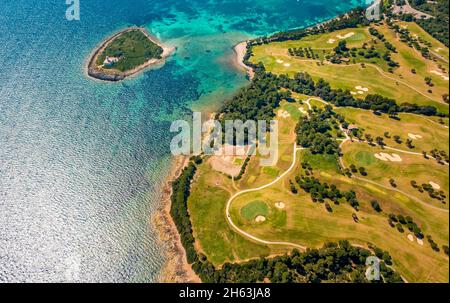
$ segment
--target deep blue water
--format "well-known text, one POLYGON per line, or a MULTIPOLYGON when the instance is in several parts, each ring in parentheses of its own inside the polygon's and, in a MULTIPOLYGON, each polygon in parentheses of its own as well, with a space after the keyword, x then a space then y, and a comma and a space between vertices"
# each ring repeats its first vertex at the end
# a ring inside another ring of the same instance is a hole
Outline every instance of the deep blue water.
POLYGON ((81 0, 81 20, 70 22, 65 19, 65 0, 0 0, 0 282, 20 281, 41 282, 77 281, 94 282, 150 282, 156 280, 164 262, 163 249, 157 243, 149 218, 158 205, 161 186, 170 162, 169 150, 170 136, 168 131, 171 121, 196 108, 213 107, 246 83, 245 76, 231 65, 232 46, 246 38, 268 34, 279 30, 310 25, 332 17, 366 2, 362 0, 224 0, 163 0, 81 0), (165 42, 179 47, 177 53, 159 70, 148 71, 118 84, 96 82, 85 77, 83 67, 92 49, 107 36, 130 25, 144 26, 165 42))

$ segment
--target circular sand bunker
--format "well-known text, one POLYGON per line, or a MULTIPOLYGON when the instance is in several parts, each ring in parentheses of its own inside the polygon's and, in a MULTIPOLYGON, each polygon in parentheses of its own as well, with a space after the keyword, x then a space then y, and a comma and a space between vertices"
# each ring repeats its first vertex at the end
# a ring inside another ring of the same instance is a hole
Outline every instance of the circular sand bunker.
POLYGON ((274 205, 279 209, 285 209, 286 205, 285 207, 285 203, 281 202, 279 202, 274 205))
POLYGON ((407 236, 409 241, 414 242, 415 239, 413 235, 411 234, 410 234, 407 236))
POLYGON ((266 217, 262 216, 257 216, 255 220, 257 223, 262 223, 266 221, 266 217))

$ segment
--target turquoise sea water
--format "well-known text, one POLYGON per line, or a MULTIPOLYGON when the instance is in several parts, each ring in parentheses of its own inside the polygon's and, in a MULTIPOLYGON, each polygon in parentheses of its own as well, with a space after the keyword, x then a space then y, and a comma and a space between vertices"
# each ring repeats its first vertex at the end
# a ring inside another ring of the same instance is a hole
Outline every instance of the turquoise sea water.
POLYGON ((243 73, 235 69, 231 63, 233 54, 232 46, 246 38, 269 34, 279 30, 310 25, 330 18, 366 2, 362 0, 233 0, 184 0, 81 0, 81 21, 71 22, 64 19, 66 7, 64 0, 1 0, 0 8, 0 282, 50 282, 73 281, 100 282, 151 282, 156 280, 164 260, 164 247, 158 245, 150 223, 150 216, 158 205, 161 186, 170 162, 169 145, 171 137, 168 130, 172 120, 188 113, 193 108, 214 107, 247 82, 243 73), (118 84, 103 83, 87 79, 83 72, 83 66, 93 48, 108 35, 131 25, 144 26, 166 43, 177 46, 178 52, 160 69, 147 72, 118 84))

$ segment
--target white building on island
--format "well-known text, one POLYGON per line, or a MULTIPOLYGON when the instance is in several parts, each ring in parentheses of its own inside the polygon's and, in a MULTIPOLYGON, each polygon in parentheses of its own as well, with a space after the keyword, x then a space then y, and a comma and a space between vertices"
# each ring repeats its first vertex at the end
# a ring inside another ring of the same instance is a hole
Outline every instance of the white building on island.
POLYGON ((119 61, 120 59, 116 57, 112 57, 106 56, 106 57, 103 63, 103 66, 107 67, 111 66, 115 63, 119 61))

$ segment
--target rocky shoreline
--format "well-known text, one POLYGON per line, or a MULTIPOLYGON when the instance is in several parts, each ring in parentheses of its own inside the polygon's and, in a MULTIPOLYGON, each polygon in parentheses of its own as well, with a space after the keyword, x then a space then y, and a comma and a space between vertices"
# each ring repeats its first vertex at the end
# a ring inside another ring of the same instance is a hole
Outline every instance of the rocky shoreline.
POLYGON ((181 241, 178 231, 170 214, 172 189, 172 182, 179 177, 183 170, 189 164, 189 158, 181 156, 173 159, 172 167, 162 193, 161 205, 152 218, 152 222, 157 232, 160 243, 164 248, 167 261, 160 274, 159 282, 166 283, 201 283, 200 279, 188 264, 184 248, 181 241))
POLYGON ((174 47, 170 47, 161 43, 161 42, 149 33, 144 29, 139 27, 132 27, 121 31, 108 38, 101 43, 99 47, 97 47, 91 55, 87 67, 87 75, 92 78, 99 80, 111 82, 116 82, 121 81, 128 77, 135 75, 147 68, 152 66, 156 66, 164 63, 167 58, 174 53, 175 49, 174 47), (150 40, 162 48, 163 52, 160 59, 152 59, 148 61, 144 64, 126 72, 122 72, 115 70, 107 70, 99 68, 96 63, 98 57, 112 41, 121 35, 132 30, 141 30, 148 38, 150 40))

